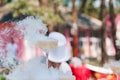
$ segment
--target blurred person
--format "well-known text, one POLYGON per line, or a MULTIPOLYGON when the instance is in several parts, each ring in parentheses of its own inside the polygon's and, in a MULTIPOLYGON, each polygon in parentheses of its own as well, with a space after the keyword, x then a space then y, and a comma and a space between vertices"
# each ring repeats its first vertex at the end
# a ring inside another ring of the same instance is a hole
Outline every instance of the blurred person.
POLYGON ((65 36, 61 33, 57 32, 52 32, 49 34, 49 38, 50 38, 54 39, 58 41, 58 46, 54 49, 49 52, 48 53, 48 67, 52 67, 60 70, 64 72, 65 73, 66 73, 70 72, 72 75, 71 69, 69 65, 70 64, 67 64, 66 60, 67 62, 70 58, 70 52, 66 45, 66 40, 65 36))
POLYGON ((69 52, 67 48, 63 45, 64 46, 60 46, 56 48, 48 53, 48 67, 52 67, 58 69, 64 73, 68 73, 72 74, 71 69, 69 65, 70 64, 68 64, 65 62, 69 60, 69 52))
POLYGON ((47 53, 46 52, 44 56, 40 56, 40 57, 34 59, 37 61, 39 60, 41 63, 46 64, 47 64, 48 68, 52 67, 61 71, 66 74, 66 73, 70 73, 72 76, 72 72, 70 67, 69 64, 67 64, 66 60, 67 62, 70 58, 70 52, 66 45, 66 40, 65 36, 61 33, 57 32, 51 32, 48 37, 57 41, 57 45, 58 43, 57 47, 51 50, 47 53))
POLYGON ((86 68, 90 69, 92 72, 92 76, 94 79, 95 80, 115 80, 117 79, 112 79, 116 77, 112 74, 114 74, 111 68, 107 67, 99 66, 92 65, 90 64, 86 64, 86 68))
POLYGON ((90 70, 86 68, 85 64, 82 63, 81 59, 77 57, 74 57, 71 59, 70 66, 73 74, 76 78, 76 80, 90 80, 91 76, 91 71, 90 70))

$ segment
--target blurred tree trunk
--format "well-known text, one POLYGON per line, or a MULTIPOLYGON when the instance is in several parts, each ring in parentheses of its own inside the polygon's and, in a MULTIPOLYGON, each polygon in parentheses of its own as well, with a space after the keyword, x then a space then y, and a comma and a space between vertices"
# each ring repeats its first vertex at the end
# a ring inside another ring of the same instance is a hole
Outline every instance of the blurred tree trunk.
POLYGON ((45 5, 43 6, 48 6, 49 2, 49 0, 37 0, 39 1, 39 5, 41 6, 45 5))
POLYGON ((103 21, 104 20, 106 15, 106 11, 105 0, 101 0, 101 4, 100 9, 99 19, 103 21))
POLYGON ((87 0, 82 0, 82 3, 79 9, 79 13, 84 13, 86 2, 87 4, 87 0))
POLYGON ((105 17, 106 15, 106 11, 105 0, 101 0, 100 14, 99 15, 100 21, 101 19, 103 23, 102 27, 101 32, 102 37, 101 35, 102 39, 101 37, 102 40, 101 41, 102 45, 101 43, 102 51, 102 57, 101 55, 102 59, 101 62, 102 64, 105 63, 106 59, 108 59, 105 48, 105 44, 106 30, 106 21, 105 17))
POLYGON ((78 21, 77 8, 75 2, 77 0, 72 0, 72 10, 73 22, 73 26, 72 26, 74 30, 74 34, 73 37, 74 35, 73 40, 73 55, 74 57, 78 57, 78 32, 77 19, 78 21))
POLYGON ((3 6, 3 0, 0 0, 0 6, 3 6))
POLYGON ((77 14, 77 8, 75 2, 77 0, 72 0, 72 11, 73 21, 76 22, 78 17, 77 14))
POLYGON ((38 0, 39 2, 39 4, 40 6, 44 4, 43 3, 42 0, 38 0))
POLYGON ((115 45, 116 37, 116 32, 115 25, 114 21, 115 17, 113 4, 113 0, 110 0, 109 3, 109 10, 110 16, 110 20, 112 24, 112 25, 111 29, 112 27, 111 31, 112 29, 111 33, 112 31, 112 36, 113 44, 115 48, 116 53, 117 52, 116 43, 115 45))
POLYGON ((56 1, 58 0, 54 1, 53 7, 54 9, 55 14, 58 14, 58 1, 56 1))

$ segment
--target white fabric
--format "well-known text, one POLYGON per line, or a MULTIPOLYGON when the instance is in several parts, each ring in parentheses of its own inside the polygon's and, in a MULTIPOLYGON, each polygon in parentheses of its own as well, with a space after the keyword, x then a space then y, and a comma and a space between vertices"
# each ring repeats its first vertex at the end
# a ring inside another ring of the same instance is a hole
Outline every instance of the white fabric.
POLYGON ((50 61, 58 63, 58 62, 61 63, 59 70, 63 72, 64 73, 68 73, 72 74, 71 68, 70 67, 65 61, 69 60, 70 58, 70 52, 66 45, 67 41, 66 43, 66 39, 64 35, 58 32, 52 32, 49 34, 49 38, 50 38, 54 39, 58 41, 58 46, 54 49, 49 52, 48 53, 48 60, 50 60, 50 61))
MULTIPOLYGON (((64 62, 62 62, 59 68, 59 70, 66 74, 69 73, 71 76, 72 74, 72 72, 70 67, 68 63, 64 62)), ((40 62, 44 64, 47 64, 48 67, 48 62, 47 57, 43 56, 37 59, 40 59, 40 62)))
POLYGON ((2 65, 1 63, 2 67, 7 68, 13 68, 19 64, 19 62, 16 55, 17 55, 17 46, 14 42, 14 44, 10 43, 8 43, 6 47, 6 52, 7 50, 6 55, 4 59, 2 59, 2 65))
POLYGON ((16 44, 8 43, 6 48, 7 52, 7 55, 10 55, 16 57, 17 53, 17 45, 16 44))
POLYGON ((65 46, 60 46, 52 50, 48 53, 48 59, 53 62, 63 62, 69 60, 70 56, 70 53, 67 47, 64 45, 65 46))
POLYGON ((59 69, 61 71, 64 73, 70 73, 68 74, 72 75, 72 72, 70 67, 69 64, 65 63, 67 62, 62 62, 59 69))
POLYGON ((71 65, 72 63, 74 67, 78 67, 82 65, 82 63, 81 59, 77 57, 73 57, 71 60, 71 65))
POLYGON ((69 80, 65 78, 69 78, 71 80, 75 80, 75 77, 70 73, 64 73, 61 71, 57 69, 51 68, 53 67, 49 68, 44 64, 43 65, 40 61, 42 60, 40 58, 36 58, 34 59, 29 61, 29 62, 22 64, 12 71, 13 72, 6 76, 7 79, 12 80, 60 80, 60 78, 63 78, 67 80, 69 80))
POLYGON ((87 64, 85 65, 86 67, 87 68, 93 71, 105 74, 113 74, 113 71, 109 68, 102 67, 90 65, 91 64, 87 64))
POLYGON ((52 32, 49 34, 49 38, 50 38, 54 39, 58 41, 58 46, 62 46, 66 44, 66 39, 64 35, 58 32, 52 32))

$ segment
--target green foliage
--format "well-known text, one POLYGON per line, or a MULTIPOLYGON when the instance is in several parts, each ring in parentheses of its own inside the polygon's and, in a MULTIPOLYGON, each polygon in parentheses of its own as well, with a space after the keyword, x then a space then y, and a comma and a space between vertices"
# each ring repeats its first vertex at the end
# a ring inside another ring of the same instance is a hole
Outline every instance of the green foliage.
POLYGON ((0 75, 0 80, 5 80, 5 77, 2 75, 0 75))
POLYGON ((116 7, 114 11, 115 11, 115 14, 120 14, 120 7, 116 7))
POLYGON ((90 16, 98 18, 99 10, 99 9, 94 8, 93 4, 94 0, 91 0, 87 1, 85 9, 85 14, 89 15, 90 16))
POLYGON ((29 4, 27 0, 18 0, 18 2, 15 2, 9 5, 11 10, 12 13, 13 11, 13 16, 15 17, 19 17, 21 15, 29 15, 36 16, 40 16, 42 20, 46 22, 48 24, 62 23, 63 21, 59 14, 55 14, 54 12, 54 8, 53 10, 52 6, 47 7, 45 6, 34 6, 30 4, 29 4))
POLYGON ((13 13, 13 16, 16 17, 20 16, 21 15, 34 15, 34 11, 33 7, 28 5, 27 2, 27 0, 18 0, 18 2, 15 2, 10 5, 11 8, 10 8, 13 13))
POLYGON ((59 14, 55 14, 53 9, 49 7, 50 8, 43 6, 37 11, 39 11, 38 14, 41 18, 42 20, 49 24, 51 24, 62 23, 63 21, 60 16, 59 14))

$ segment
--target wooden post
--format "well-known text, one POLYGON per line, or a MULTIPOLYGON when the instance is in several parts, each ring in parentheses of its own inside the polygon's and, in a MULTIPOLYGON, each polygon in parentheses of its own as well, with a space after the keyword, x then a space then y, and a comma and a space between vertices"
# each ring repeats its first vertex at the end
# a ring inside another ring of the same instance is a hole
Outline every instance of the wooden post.
MULTIPOLYGON (((77 15, 77 11, 75 1, 77 0, 72 0, 72 9, 73 21, 73 25, 75 23, 76 24, 75 28, 76 27, 74 30, 74 35, 73 39, 74 43, 73 54, 74 57, 78 57, 78 31, 77 27, 78 27, 76 23, 77 21, 78 16, 77 15)), ((73 26, 73 27, 74 27, 75 26, 73 26)))

